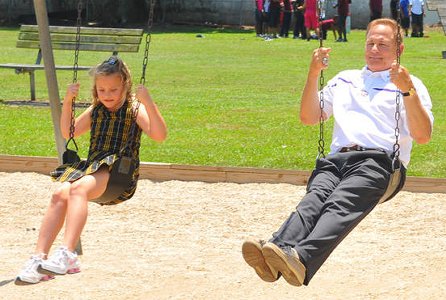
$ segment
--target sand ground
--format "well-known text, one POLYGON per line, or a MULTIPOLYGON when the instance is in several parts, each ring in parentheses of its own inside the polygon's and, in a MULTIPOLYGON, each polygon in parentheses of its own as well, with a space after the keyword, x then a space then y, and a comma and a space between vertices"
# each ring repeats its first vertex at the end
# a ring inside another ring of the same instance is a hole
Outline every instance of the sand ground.
MULTIPOLYGON (((402 192, 390 202, 380 205, 355 229, 333 253, 307 287, 292 287, 282 279, 274 283, 267 283, 260 280, 242 258, 241 247, 243 240, 248 237, 269 238, 294 208, 305 191, 305 187, 286 184, 249 184, 186 182, 175 181, 157 182, 142 179, 133 199, 117 206, 105 207, 90 204, 89 219, 82 235, 83 254, 81 258, 82 273, 60 276, 53 280, 29 286, 15 286, 13 280, 34 249, 41 220, 51 195, 57 183, 52 183, 49 177, 34 173, 0 173, 0 190, 2 201, 0 208, 0 299, 400 299, 444 299, 446 295, 446 195, 402 192)), ((55 245, 61 244, 59 237, 55 245)))

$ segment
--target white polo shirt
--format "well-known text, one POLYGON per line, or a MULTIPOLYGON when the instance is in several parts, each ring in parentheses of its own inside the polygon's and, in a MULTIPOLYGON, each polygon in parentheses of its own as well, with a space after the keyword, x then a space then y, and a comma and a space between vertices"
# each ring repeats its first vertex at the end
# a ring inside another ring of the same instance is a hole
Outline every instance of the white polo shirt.
MULTIPOLYGON (((327 116, 334 116, 334 126, 330 153, 336 153, 343 147, 357 145, 369 148, 377 148, 392 151, 395 140, 395 131, 396 123, 395 116, 397 87, 390 81, 389 71, 372 72, 365 67, 361 70, 349 70, 341 72, 328 82, 324 90, 324 110, 327 116)), ((401 94, 399 132, 400 158, 405 168, 409 164, 412 145, 412 139, 409 132, 403 98, 401 94)), ((431 110, 432 106, 430 97, 424 84, 417 78, 411 75, 412 81, 423 106, 428 114, 432 125, 434 119, 431 110)))
POLYGON ((424 1, 422 0, 410 0, 409 3, 410 6, 411 4, 411 12, 415 14, 420 15, 423 13, 423 9, 424 1))

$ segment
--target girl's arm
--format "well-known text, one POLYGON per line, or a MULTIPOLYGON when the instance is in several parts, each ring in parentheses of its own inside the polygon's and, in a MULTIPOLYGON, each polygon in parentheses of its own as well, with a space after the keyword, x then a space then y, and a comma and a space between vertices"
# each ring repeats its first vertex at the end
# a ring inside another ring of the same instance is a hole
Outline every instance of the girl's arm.
MULTIPOLYGON (((60 125, 61 131, 63 138, 68 139, 70 136, 71 116, 72 108, 72 104, 73 98, 78 97, 79 87, 79 83, 73 83, 68 86, 66 94, 64 98, 61 117, 60 121, 60 125)), ((81 135, 89 130, 91 122, 91 112, 92 108, 91 106, 75 119, 75 125, 74 138, 81 135)))
POLYGON ((147 88, 143 85, 138 85, 136 92, 136 97, 142 104, 139 108, 137 119, 138 124, 145 134, 157 142, 161 142, 165 140, 167 136, 167 128, 164 120, 156 105, 153 101, 151 97, 147 88))

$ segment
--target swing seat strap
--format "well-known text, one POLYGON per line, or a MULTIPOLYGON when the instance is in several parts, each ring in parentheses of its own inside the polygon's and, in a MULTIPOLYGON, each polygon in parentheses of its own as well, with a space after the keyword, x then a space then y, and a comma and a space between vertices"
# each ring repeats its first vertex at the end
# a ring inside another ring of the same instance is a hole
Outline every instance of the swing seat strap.
POLYGON ((63 164, 71 164, 76 163, 80 161, 80 158, 78 154, 77 155, 78 147, 73 137, 75 135, 71 132, 74 132, 74 128, 72 131, 70 128, 70 138, 65 145, 65 150, 63 154, 62 159, 63 164), (75 150, 69 149, 68 146, 71 141, 74 144, 75 148, 75 150))
POLYGON ((72 164, 76 163, 80 161, 80 157, 79 156, 75 150, 67 149, 66 150, 63 154, 63 164, 72 164))

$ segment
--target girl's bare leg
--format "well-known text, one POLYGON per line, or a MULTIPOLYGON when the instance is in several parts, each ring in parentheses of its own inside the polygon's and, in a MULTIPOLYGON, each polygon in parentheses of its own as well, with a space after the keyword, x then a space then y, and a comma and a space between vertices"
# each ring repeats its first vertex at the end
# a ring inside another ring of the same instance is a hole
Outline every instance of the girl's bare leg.
POLYGON ((103 194, 106 188, 108 181, 110 175, 108 169, 104 167, 91 175, 87 175, 72 183, 69 192, 69 198, 66 209, 66 220, 64 238, 64 244, 70 251, 74 251, 86 222, 88 214, 88 200, 97 198, 103 194))
POLYGON ((46 213, 44 217, 40 228, 39 235, 35 251, 36 254, 48 254, 52 244, 60 231, 64 223, 66 213, 69 194, 71 183, 66 182, 53 193, 52 198, 46 213))

